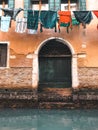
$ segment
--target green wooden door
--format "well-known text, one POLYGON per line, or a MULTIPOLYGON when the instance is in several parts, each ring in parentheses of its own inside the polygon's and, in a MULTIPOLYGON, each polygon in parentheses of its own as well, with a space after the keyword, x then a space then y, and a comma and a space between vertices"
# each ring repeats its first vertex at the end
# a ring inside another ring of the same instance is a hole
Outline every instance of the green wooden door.
POLYGON ((57 87, 62 88, 67 87, 71 87, 71 58, 65 57, 66 58, 62 57, 64 58, 58 57, 43 57, 45 58, 40 58, 39 61, 39 79, 40 85, 42 85, 44 87, 57 87))
MULTIPOLYGON (((59 51, 58 49, 63 49, 59 46, 57 47, 55 43, 55 45, 50 47, 50 50, 48 45, 42 49, 42 53, 44 52, 44 54, 40 55, 39 58, 39 86, 42 87, 50 87, 54 88, 52 87, 59 88, 67 88, 72 86, 71 75, 71 55, 63 54, 59 54, 58 56, 58 51, 61 52, 65 49, 59 51), (54 54, 53 50, 55 50, 56 54, 54 54), (46 50, 45 49, 46 47, 46 50), (46 51, 46 54, 45 52, 46 51)), ((65 47, 63 46, 62 46, 63 48, 65 47)), ((65 52, 67 50, 66 48, 65 52)), ((51 45, 53 45, 52 43, 51 45)))

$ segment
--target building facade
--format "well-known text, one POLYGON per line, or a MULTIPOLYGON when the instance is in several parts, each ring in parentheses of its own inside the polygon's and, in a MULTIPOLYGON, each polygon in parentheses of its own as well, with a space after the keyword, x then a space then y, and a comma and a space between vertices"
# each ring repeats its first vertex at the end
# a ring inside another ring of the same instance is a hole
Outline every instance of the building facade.
MULTIPOLYGON (((93 14, 93 10, 98 10, 98 4, 97 0, 68 0, 70 1, 64 0, 44 0, 41 1, 37 0, 2 0, 0 3, 1 8, 8 8, 13 9, 22 8, 23 10, 18 14, 16 18, 27 18, 27 12, 29 9, 36 10, 54 10, 56 11, 61 10, 66 11, 64 10, 77 11, 86 11, 88 10, 92 12, 93 18, 89 25, 88 23, 84 29, 81 24, 78 26, 73 26, 71 30, 70 28, 68 33, 66 30, 66 27, 61 27, 60 31, 55 32, 54 29, 47 29, 43 28, 43 32, 40 32, 40 25, 38 24, 37 34, 29 34, 27 30, 23 33, 19 33, 15 31, 16 27, 17 20, 11 20, 11 26, 7 32, 0 31, 0 88, 40 88, 46 87, 63 88, 86 88, 84 87, 97 88, 98 86, 98 55, 97 57, 98 49, 98 34, 97 25, 98 21, 97 17, 93 14)), ((4 13, 1 9, 0 15, 4 15, 4 13)))

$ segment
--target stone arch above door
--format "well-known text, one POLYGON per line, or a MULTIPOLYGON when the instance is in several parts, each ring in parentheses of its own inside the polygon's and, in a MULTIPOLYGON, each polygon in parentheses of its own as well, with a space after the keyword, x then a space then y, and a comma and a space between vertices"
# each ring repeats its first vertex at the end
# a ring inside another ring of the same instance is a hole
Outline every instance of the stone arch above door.
POLYGON ((71 67, 72 71, 71 69, 72 74, 71 72, 72 80, 72 86, 73 88, 77 88, 79 84, 78 79, 77 64, 77 55, 76 57, 75 52, 71 44, 67 41, 61 38, 56 37, 53 37, 49 38, 43 41, 38 47, 35 51, 34 54, 33 59, 33 63, 32 78, 32 86, 33 88, 37 88, 38 87, 39 79, 39 62, 38 61, 39 53, 41 49, 49 40, 53 40, 53 39, 58 41, 64 44, 69 47, 70 50, 72 55, 72 62, 71 67))

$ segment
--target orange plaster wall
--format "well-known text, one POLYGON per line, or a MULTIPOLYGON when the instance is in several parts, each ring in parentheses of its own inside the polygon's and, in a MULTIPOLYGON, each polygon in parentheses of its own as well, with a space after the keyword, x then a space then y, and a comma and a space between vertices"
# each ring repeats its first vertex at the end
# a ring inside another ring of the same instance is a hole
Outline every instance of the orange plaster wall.
POLYGON ((87 10, 98 10, 98 0, 86 0, 87 10))
POLYGON ((12 26, 8 33, 0 32, 0 40, 1 42, 5 41, 9 41, 10 43, 10 55, 16 55, 16 59, 10 59, 10 66, 23 66, 28 67, 32 66, 32 59, 28 59, 25 57, 29 54, 33 54, 34 52, 40 44, 41 43, 45 40, 51 37, 57 37, 62 38, 66 41, 67 41, 72 45, 74 49, 76 54, 79 53, 84 52, 87 54, 86 58, 79 58, 78 61, 79 61, 78 64, 79 66, 94 67, 98 67, 98 31, 96 27, 98 21, 95 16, 94 18, 90 24, 91 25, 87 25, 86 31, 86 35, 84 38, 83 34, 83 30, 84 31, 82 26, 78 27, 73 27, 72 31, 71 29, 68 35, 65 28, 63 28, 61 29, 61 33, 57 32, 55 34, 54 30, 44 30, 41 34, 38 29, 38 35, 31 35, 26 33, 22 34, 16 33, 15 30, 15 23, 13 20, 12 25, 12 26), (86 48, 82 48, 83 41, 84 42, 86 42, 86 48))
MULTIPOLYGON (((98 22, 98 20, 93 14, 93 19, 92 21, 87 27, 85 31, 86 32, 86 36, 83 36, 83 33, 84 31, 82 26, 78 27, 73 27, 72 31, 71 29, 68 35, 65 28, 63 28, 61 29, 61 33, 57 32, 55 34, 54 30, 44 30, 41 34, 38 28, 38 34, 36 35, 31 35, 26 33, 22 34, 16 33, 15 30, 15 21, 12 21, 12 25, 10 29, 9 28, 9 32, 5 33, 4 32, 0 32, 0 42, 6 41, 10 42, 10 55, 14 55, 17 57, 14 59, 10 59, 10 66, 13 67, 32 67, 32 59, 33 58, 29 59, 25 57, 29 54, 33 54, 34 52, 41 43, 45 40, 51 37, 58 37, 64 39, 64 40, 69 42, 73 47, 75 51, 76 55, 78 53, 84 52, 87 54, 86 58, 78 58, 78 66, 83 67, 98 67, 98 31, 96 27, 98 22), (82 44, 85 42, 86 44, 86 48, 82 48, 82 44)), ((87 2, 89 3, 86 8, 90 9, 89 0, 87 2)), ((22 1, 21 2, 22 4, 22 1)))

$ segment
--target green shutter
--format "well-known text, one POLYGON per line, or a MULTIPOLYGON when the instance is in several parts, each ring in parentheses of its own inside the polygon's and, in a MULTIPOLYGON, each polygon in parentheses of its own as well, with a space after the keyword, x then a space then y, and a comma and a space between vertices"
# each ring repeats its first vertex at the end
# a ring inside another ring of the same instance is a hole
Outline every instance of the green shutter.
POLYGON ((14 1, 16 0, 9 0, 8 3, 8 7, 10 8, 14 8, 14 1))
POLYGON ((24 0, 24 8, 26 11, 24 11, 24 17, 27 17, 27 8, 28 10, 30 7, 30 0, 24 0))
POLYGON ((56 11, 61 10, 61 0, 55 0, 55 9, 56 11))
POLYGON ((54 0, 49 0, 48 4, 49 2, 49 10, 54 10, 54 0))
POLYGON ((86 9, 86 0, 79 0, 79 10, 81 11, 85 11, 86 9))
POLYGON ((49 0, 48 4, 49 2, 49 10, 53 10, 57 11, 61 9, 61 0, 49 0))

